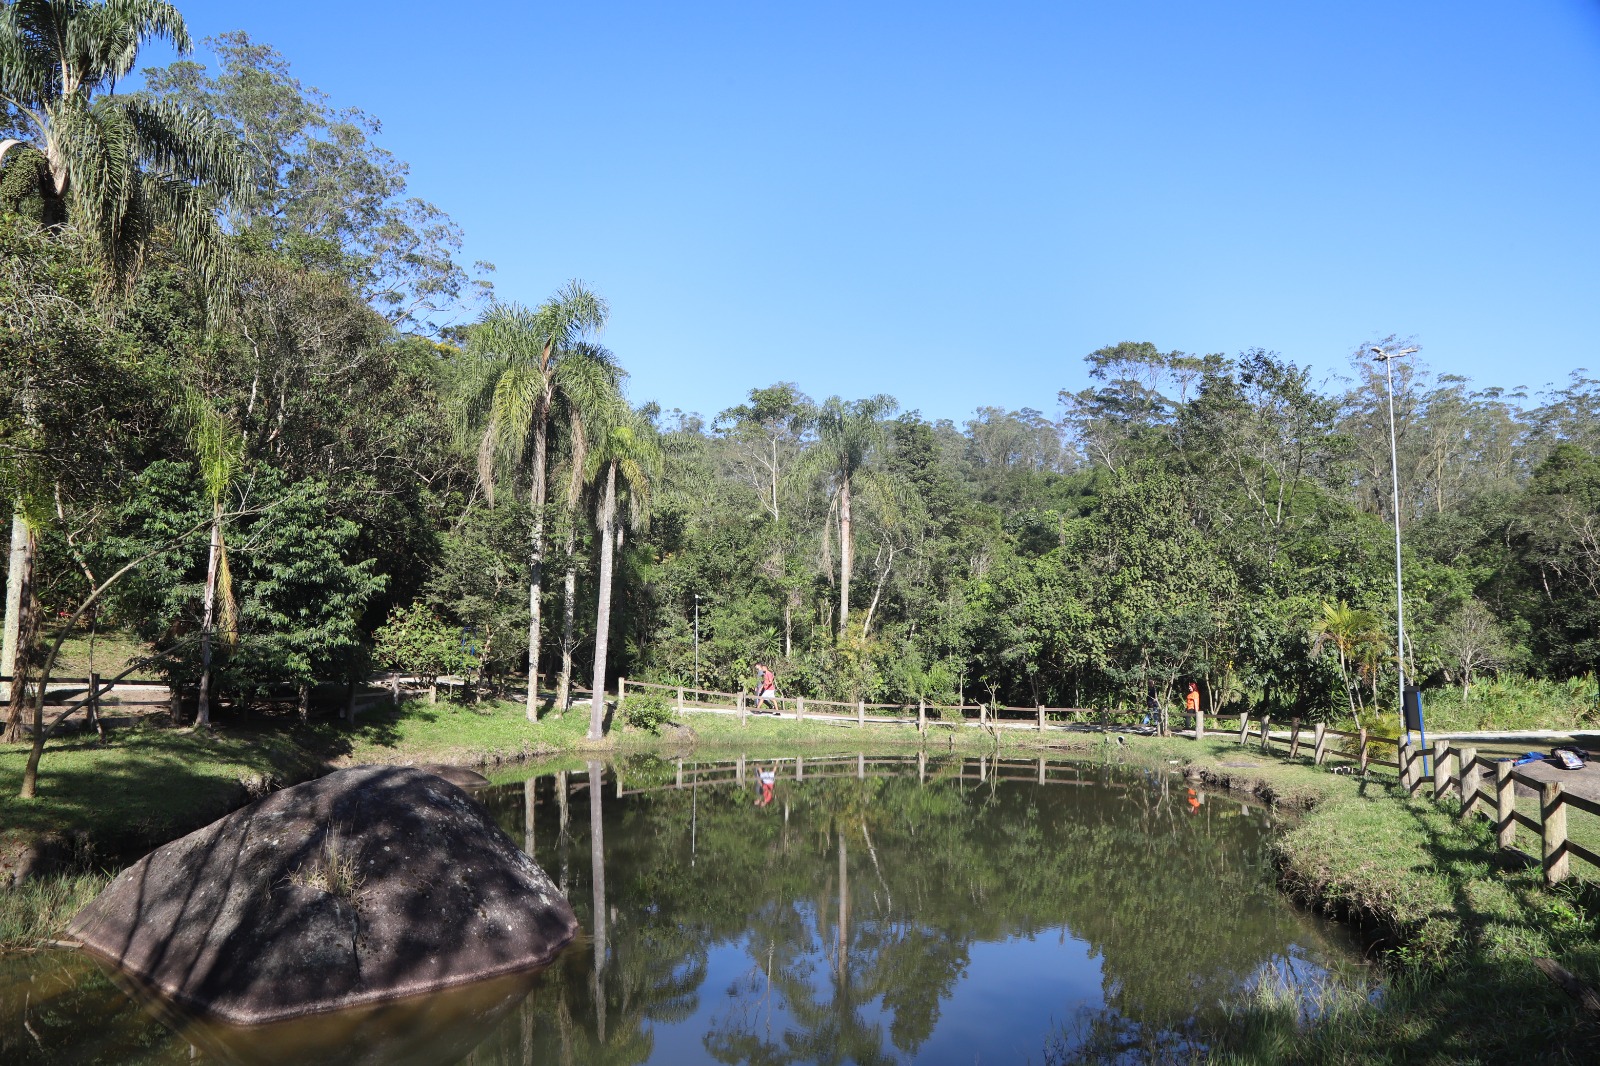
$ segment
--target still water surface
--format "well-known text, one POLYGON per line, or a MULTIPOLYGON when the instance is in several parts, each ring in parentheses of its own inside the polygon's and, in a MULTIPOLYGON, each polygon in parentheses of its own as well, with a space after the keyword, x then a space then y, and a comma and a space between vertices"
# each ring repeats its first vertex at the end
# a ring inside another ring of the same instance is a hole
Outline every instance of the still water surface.
POLYGON ((1200 1047, 1231 1006, 1267 987, 1300 999, 1308 1015, 1329 987, 1365 988, 1370 976, 1342 931, 1292 908, 1272 885, 1269 813, 1220 795, 1191 795, 1176 777, 1081 763, 850 755, 759 763, 778 772, 772 803, 760 807, 756 761, 679 762, 647 758, 604 769, 598 763, 497 785, 481 794, 500 825, 528 849, 567 893, 586 931, 545 971, 424 1000, 250 1031, 189 1020, 124 990, 92 962, 70 951, 0 958, 0 1060, 9 1063, 226 1063, 361 1064, 1005 1062, 1058 1061, 1085 1044, 1129 1049, 1200 1047))

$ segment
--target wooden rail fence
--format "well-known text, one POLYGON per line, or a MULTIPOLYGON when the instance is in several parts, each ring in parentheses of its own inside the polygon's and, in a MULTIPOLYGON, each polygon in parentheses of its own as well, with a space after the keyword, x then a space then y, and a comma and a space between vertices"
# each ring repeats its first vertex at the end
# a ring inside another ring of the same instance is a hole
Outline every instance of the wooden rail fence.
MULTIPOLYGON (((1372 765, 1396 770, 1399 783, 1410 797, 1427 796, 1438 802, 1456 800, 1462 818, 1481 816, 1494 823, 1499 847, 1516 851, 1518 827, 1525 828, 1541 841, 1540 861, 1545 881, 1553 886, 1571 876, 1570 860, 1575 857, 1600 871, 1600 855, 1569 837, 1567 814, 1571 809, 1600 818, 1600 802, 1567 791, 1559 781, 1542 780, 1514 767, 1509 759, 1482 759, 1474 746, 1458 746, 1446 739, 1433 742, 1430 769, 1421 750, 1400 740, 1369 735, 1365 729, 1354 732, 1333 729, 1318 723, 1315 727, 1311 764, 1322 765, 1331 759, 1342 759, 1365 774, 1372 765), (1538 796, 1537 818, 1517 809, 1516 785, 1530 789, 1538 796), (1389 745, 1394 751, 1394 758, 1373 758, 1372 745, 1389 745), (1346 745, 1337 749, 1327 742, 1332 737, 1342 738, 1346 745)), ((1285 757, 1298 758, 1303 731, 1300 720, 1292 719, 1287 738, 1272 732, 1270 715, 1255 719, 1245 714, 1239 715, 1238 744, 1255 743, 1262 751, 1272 751, 1275 743, 1282 745, 1285 757)))

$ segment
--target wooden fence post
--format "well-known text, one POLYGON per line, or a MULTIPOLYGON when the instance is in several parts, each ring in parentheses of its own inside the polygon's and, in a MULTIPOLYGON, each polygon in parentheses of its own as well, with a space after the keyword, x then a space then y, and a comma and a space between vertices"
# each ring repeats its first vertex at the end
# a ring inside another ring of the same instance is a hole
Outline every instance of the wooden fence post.
POLYGON ((919 697, 917 719, 917 725, 919 733, 925 733, 926 727, 925 712, 926 714, 925 699, 919 697))
POLYGON ((1245 744, 1247 737, 1247 733, 1249 721, 1248 713, 1241 711, 1239 718, 1239 725, 1238 742, 1241 746, 1245 744))
POLYGON ((1408 796, 1414 796, 1420 788, 1420 774, 1417 768, 1415 750, 1406 737, 1403 744, 1397 746, 1398 756, 1401 769, 1401 781, 1408 796))
POLYGON ((625 699, 626 681, 625 677, 618 677, 618 684, 617 713, 620 718, 625 699))
POLYGON ((1296 717, 1291 719, 1291 733, 1289 753, 1289 757, 1292 759, 1297 757, 1300 738, 1301 723, 1299 718, 1296 717))
POLYGON ((864 727, 864 700, 858 700, 857 709, 857 723, 858 727, 864 727))
POLYGON ((1448 740, 1436 740, 1434 744, 1433 797, 1436 802, 1442 800, 1449 792, 1453 775, 1451 771, 1451 751, 1448 740))
POLYGON ((1042 734, 1045 730, 1045 708, 1042 704, 1037 707, 1038 721, 1038 731, 1042 734))
POLYGON ((1459 793, 1461 805, 1461 818, 1465 820, 1475 813, 1479 805, 1478 794, 1480 778, 1480 771, 1477 761, 1475 747, 1466 747, 1459 752, 1459 793))
POLYGON ((1327 732, 1325 723, 1319 722, 1315 725, 1314 734, 1313 765, 1321 765, 1326 757, 1326 746, 1327 732))
POLYGON ((680 714, 684 709, 684 689, 681 685, 676 688, 677 710, 680 714))
POLYGON ((1204 738, 1205 734, 1205 714, 1203 709, 1197 709, 1195 717, 1195 739, 1200 740, 1204 738))
POLYGON ((1363 776, 1367 773, 1370 756, 1367 727, 1359 726, 1359 770, 1363 776))
POLYGON ((858 780, 865 780, 865 758, 864 753, 858 753, 858 763, 857 772, 858 780))
POLYGON ((925 750, 919 748, 918 755, 918 767, 919 785, 924 784, 926 777, 926 754, 925 750))
POLYGON ((1270 741, 1269 732, 1271 720, 1271 716, 1267 715, 1262 717, 1259 750, 1266 751, 1270 751, 1270 741))
POLYGON ((804 697, 800 696, 796 698, 796 721, 799 722, 803 720, 804 712, 804 697))
POLYGON ((683 760, 679 758, 676 762, 675 787, 682 789, 684 781, 683 760))
POLYGON ((800 782, 803 778, 803 756, 796 756, 795 763, 795 780, 800 782))
MULTIPOLYGON (((748 714, 745 691, 742 688, 737 698, 737 709, 741 726, 747 725, 748 714)), ((742 772, 742 756, 741 758, 741 774, 742 772)))
POLYGON ((1541 791, 1541 809, 1543 832, 1543 866, 1545 882, 1551 886, 1568 878, 1570 860, 1566 850, 1567 832, 1566 806, 1563 795, 1563 786, 1558 782, 1544 782, 1541 791))
POLYGON ((746 781, 746 769, 745 756, 742 752, 737 758, 736 767, 736 783, 741 787, 745 785, 746 781))
POLYGON ((1496 803, 1496 826, 1499 846, 1507 849, 1515 847, 1517 824, 1514 819, 1515 807, 1515 784, 1512 777, 1513 767, 1511 760, 1496 761, 1495 770, 1497 798, 1496 803))

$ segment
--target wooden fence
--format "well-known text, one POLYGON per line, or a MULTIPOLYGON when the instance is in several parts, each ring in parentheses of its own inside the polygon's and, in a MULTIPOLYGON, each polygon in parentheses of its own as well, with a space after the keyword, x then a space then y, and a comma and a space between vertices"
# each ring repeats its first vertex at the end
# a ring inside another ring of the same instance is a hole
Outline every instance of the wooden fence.
MULTIPOLYGON (((104 698, 120 686, 135 689, 165 689, 165 682, 128 679, 135 667, 131 667, 110 679, 97 672, 85 677, 51 677, 45 696, 45 707, 63 707, 46 725, 46 736, 51 735, 66 719, 79 710, 83 710, 89 723, 104 737, 102 713, 108 703, 118 707, 160 707, 164 709, 171 707, 170 692, 119 695, 108 701, 104 698)), ((5 685, 7 692, 14 678, 0 674, 0 685, 5 685)), ((37 679, 25 683, 32 691, 37 692, 37 679)))
MULTIPOLYGON (((1369 736, 1365 729, 1355 732, 1332 729, 1320 724, 1315 725, 1310 760, 1316 766, 1336 757, 1354 765, 1364 774, 1371 765, 1394 769, 1408 796, 1430 795, 1438 803, 1452 798, 1459 803, 1460 818, 1482 816, 1494 823, 1499 847, 1515 851, 1518 827, 1526 828, 1541 841, 1540 861, 1545 881, 1553 886, 1571 876, 1570 859, 1578 858, 1600 871, 1600 855, 1568 837, 1568 809, 1600 817, 1600 802, 1568 792, 1559 781, 1542 780, 1514 767, 1510 759, 1481 759, 1474 746, 1458 746, 1444 739, 1433 742, 1431 769, 1420 749, 1395 739, 1369 736), (1530 789, 1538 796, 1537 818, 1517 809, 1516 785, 1530 789), (1392 746, 1395 758, 1372 758, 1371 747, 1375 744, 1392 746), (1335 749, 1327 742, 1330 737, 1344 738, 1347 746, 1335 749)), ((1271 751, 1276 743, 1287 758, 1301 757, 1302 728, 1299 719, 1293 719, 1287 737, 1272 732, 1270 715, 1255 719, 1241 713, 1237 739, 1241 746, 1253 740, 1262 751, 1271 751)))
POLYGON ((889 704, 833 701, 797 696, 780 696, 763 702, 747 691, 733 693, 618 678, 618 709, 624 705, 629 691, 664 693, 677 711, 737 715, 743 723, 751 714, 772 713, 798 721, 810 720, 846 726, 889 725, 915 725, 918 729, 974 727, 991 730, 1000 729, 1039 731, 1092 722, 1108 724, 1117 717, 1139 717, 1135 714, 1098 711, 1081 708, 1015 707, 986 704, 941 705, 920 701, 915 704, 889 704))

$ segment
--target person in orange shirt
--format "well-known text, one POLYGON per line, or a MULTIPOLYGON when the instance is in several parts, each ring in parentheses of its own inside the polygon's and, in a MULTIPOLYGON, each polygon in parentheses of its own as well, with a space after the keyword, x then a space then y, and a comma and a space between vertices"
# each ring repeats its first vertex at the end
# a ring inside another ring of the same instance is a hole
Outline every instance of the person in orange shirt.
POLYGON ((1192 719, 1198 716, 1201 706, 1201 699, 1197 683, 1190 681, 1185 699, 1185 709, 1192 719))

